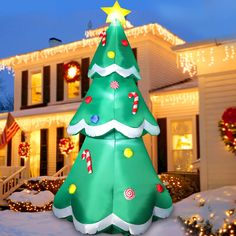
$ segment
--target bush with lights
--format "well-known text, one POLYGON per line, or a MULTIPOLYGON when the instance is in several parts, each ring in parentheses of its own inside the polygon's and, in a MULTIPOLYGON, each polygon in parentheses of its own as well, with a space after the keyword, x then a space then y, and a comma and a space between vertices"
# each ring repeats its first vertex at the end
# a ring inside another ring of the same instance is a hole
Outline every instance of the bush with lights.
POLYGON ((30 202, 14 202, 10 200, 7 200, 8 204, 8 205, 10 208, 10 210, 12 210, 16 212, 40 212, 51 211, 52 209, 52 203, 54 202, 51 202, 41 207, 37 206, 35 206, 30 202))
MULTIPOLYGON (((178 217, 179 220, 183 226, 183 230, 185 230, 185 234, 191 236, 189 235, 196 236, 235 236, 236 234, 236 219, 232 220, 227 219, 226 217, 225 221, 222 226, 218 229, 214 231, 213 228, 213 224, 209 221, 211 220, 204 220, 201 216, 197 215, 193 215, 192 217, 186 218, 178 217)), ((232 213, 232 209, 225 212, 225 213, 228 218, 230 213, 232 213)))
MULTIPOLYGON (((45 178, 41 179, 32 179, 27 181, 23 186, 28 194, 34 194, 36 198, 38 196, 36 195, 42 191, 46 191, 47 190, 54 194, 55 195, 63 183, 65 179, 63 178, 53 178, 47 179, 49 178, 45 178)), ((43 206, 34 206, 31 202, 27 201, 19 201, 17 202, 10 199, 7 200, 9 206, 11 211, 12 210, 18 212, 34 212, 51 211, 52 209, 52 201, 48 203, 43 206)))
POLYGON ((32 191, 33 190, 38 191, 38 192, 47 190, 53 193, 54 194, 56 194, 59 189, 64 182, 65 180, 65 178, 47 179, 46 177, 45 179, 37 180, 28 180, 25 184, 25 188, 32 191))
POLYGON ((194 193, 198 192, 199 191, 199 187, 195 184, 195 181, 191 181, 191 179, 187 177, 179 176, 174 176, 170 174, 163 174, 159 175, 160 178, 168 190, 172 198, 173 202, 177 202, 189 196, 194 193))

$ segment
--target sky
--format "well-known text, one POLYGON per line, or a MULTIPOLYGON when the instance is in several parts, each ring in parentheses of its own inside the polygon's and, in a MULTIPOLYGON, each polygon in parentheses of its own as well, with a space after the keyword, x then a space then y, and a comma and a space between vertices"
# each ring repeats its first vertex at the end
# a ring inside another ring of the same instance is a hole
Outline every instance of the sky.
MULTIPOLYGON (((113 5, 115 0, 89 0, 85 1, 77 0, 2 0, 0 6, 0 20, 1 24, 0 33, 0 58, 4 58, 48 47, 48 38, 55 37, 61 39, 64 44, 84 38, 84 33, 90 20, 94 28, 101 26, 105 24, 106 14, 99 8, 113 5)), ((126 8, 132 11, 128 18, 134 26, 157 22, 181 38, 188 42, 202 41, 210 39, 215 39, 236 38, 236 0, 119 0, 121 7, 126 8)), ((5 82, 4 85, 8 91, 12 89, 12 82, 5 82)), ((0 73, 0 79, 6 77, 5 74, 0 73)), ((3 94, 4 90, 0 90, 0 99, 3 94)))

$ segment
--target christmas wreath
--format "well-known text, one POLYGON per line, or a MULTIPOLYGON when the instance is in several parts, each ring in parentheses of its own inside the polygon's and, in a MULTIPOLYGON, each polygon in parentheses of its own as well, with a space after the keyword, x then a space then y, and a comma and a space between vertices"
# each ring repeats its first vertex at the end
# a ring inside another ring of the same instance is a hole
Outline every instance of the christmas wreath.
POLYGON ((65 79, 67 83, 78 81, 79 81, 81 72, 80 69, 80 67, 79 63, 75 61, 71 61, 71 62, 64 64, 64 79, 65 79))
POLYGON ((59 143, 59 147, 61 154, 68 155, 74 148, 74 144, 71 140, 70 138, 64 138, 60 139, 59 143))
POLYGON ((28 158, 30 154, 30 144, 27 142, 22 142, 19 144, 18 151, 18 155, 22 158, 28 158))
POLYGON ((236 107, 231 107, 227 109, 223 112, 222 118, 219 122, 220 135, 226 146, 229 151, 234 153, 236 156, 236 107))

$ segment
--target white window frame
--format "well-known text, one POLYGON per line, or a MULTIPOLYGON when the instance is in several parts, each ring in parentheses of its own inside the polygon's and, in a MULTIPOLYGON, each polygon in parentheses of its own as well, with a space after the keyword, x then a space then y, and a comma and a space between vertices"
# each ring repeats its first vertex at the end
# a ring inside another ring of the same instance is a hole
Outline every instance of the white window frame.
POLYGON ((44 93, 43 88, 43 69, 41 68, 37 68, 39 69, 34 69, 29 71, 29 75, 28 88, 28 105, 35 105, 42 104, 43 102, 43 91, 44 93), (42 77, 42 97, 41 102, 40 102, 36 104, 32 104, 32 75, 37 73, 41 73, 42 77))
POLYGON ((173 148, 172 150, 173 145, 171 127, 171 122, 174 121, 192 120, 192 138, 193 144, 192 148, 193 152, 193 162, 197 160, 197 136, 196 138, 197 133, 196 120, 196 116, 180 116, 176 117, 173 117, 167 118, 167 155, 168 171, 176 171, 174 170, 173 155, 173 148))

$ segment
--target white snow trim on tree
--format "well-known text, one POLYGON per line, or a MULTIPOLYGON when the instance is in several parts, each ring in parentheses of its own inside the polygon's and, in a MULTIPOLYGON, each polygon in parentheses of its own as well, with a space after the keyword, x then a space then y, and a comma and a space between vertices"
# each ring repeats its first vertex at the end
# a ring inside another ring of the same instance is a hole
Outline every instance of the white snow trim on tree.
POLYGON ((143 132, 143 130, 145 130, 152 135, 157 135, 161 132, 158 126, 155 126, 145 120, 143 122, 139 127, 135 128, 130 127, 119 122, 115 120, 112 120, 104 124, 96 126, 89 126, 83 118, 80 122, 74 125, 70 125, 67 129, 68 134, 71 135, 77 134, 79 132, 83 129, 85 129, 86 134, 90 136, 90 137, 94 137, 101 136, 107 133, 113 129, 115 129, 121 133, 129 138, 136 138, 141 136, 143 132))
POLYGON ((141 77, 137 69, 133 66, 127 69, 123 68, 116 64, 113 64, 109 66, 104 68, 99 66, 100 65, 94 64, 92 68, 90 69, 87 76, 91 78, 95 73, 97 73, 103 77, 109 75, 114 72, 118 73, 120 75, 125 78, 131 75, 134 75, 137 79, 141 79, 141 77))
POLYGON ((114 225, 120 228, 125 231, 129 231, 132 235, 138 235, 144 233, 148 228, 152 222, 152 217, 155 216, 162 218, 167 218, 170 214, 172 212, 173 206, 169 208, 165 209, 157 207, 154 207, 153 214, 147 222, 141 225, 131 224, 123 220, 113 213, 108 216, 102 220, 98 222, 90 224, 83 224, 78 221, 77 220, 74 215, 71 206, 67 207, 63 209, 58 209, 53 206, 53 212, 56 217, 61 218, 66 218, 64 217, 72 216, 74 225, 77 231, 79 231, 84 234, 94 234, 99 231, 101 231, 105 229, 111 225, 114 225))

